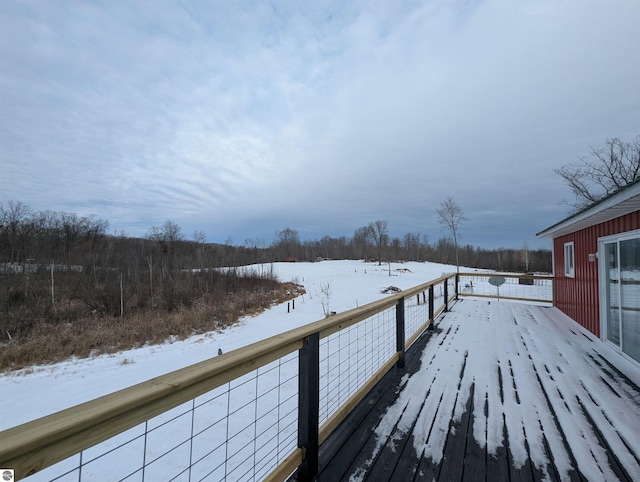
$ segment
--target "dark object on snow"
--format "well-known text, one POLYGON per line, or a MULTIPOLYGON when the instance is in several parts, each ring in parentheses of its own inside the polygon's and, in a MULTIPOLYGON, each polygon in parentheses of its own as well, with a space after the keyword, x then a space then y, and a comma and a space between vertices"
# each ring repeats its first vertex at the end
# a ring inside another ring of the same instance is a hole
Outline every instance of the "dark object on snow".
POLYGON ((389 287, 382 289, 381 292, 382 293, 384 294, 397 293, 401 291, 400 288, 393 286, 389 286, 389 287))
POLYGON ((220 347, 218 350, 218 355, 222 355, 223 353, 220 347))

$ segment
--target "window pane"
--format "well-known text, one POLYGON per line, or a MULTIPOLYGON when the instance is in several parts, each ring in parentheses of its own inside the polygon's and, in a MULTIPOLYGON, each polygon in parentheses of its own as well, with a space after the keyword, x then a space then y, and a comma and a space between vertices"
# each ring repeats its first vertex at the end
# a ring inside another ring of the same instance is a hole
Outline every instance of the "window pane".
POLYGON ((568 243, 564 245, 564 260, 565 276, 574 276, 574 247, 573 243, 568 243))
POLYGON ((620 288, 618 267, 617 242, 613 242, 605 245, 605 253, 606 267, 605 276, 606 288, 607 331, 607 339, 619 347, 620 347, 619 286, 620 288))
POLYGON ((619 247, 620 251, 620 278, 621 312, 621 325, 622 351, 626 353, 636 360, 640 362, 640 237, 628 240, 620 241, 619 247))

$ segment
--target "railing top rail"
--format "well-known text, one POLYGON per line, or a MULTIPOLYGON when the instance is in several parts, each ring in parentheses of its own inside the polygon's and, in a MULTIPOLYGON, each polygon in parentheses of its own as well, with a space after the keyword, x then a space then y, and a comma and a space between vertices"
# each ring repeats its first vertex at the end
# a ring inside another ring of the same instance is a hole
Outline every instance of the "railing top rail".
POLYGON ((304 339, 314 333, 319 333, 321 338, 336 332, 397 304, 400 299, 412 296, 452 277, 456 274, 452 273, 365 305, 260 341, 218 357, 212 358, 67 409, 0 432, 0 438, 4 441, 0 447, 0 461, 7 466, 30 468, 23 476, 33 473, 120 433, 164 412, 292 352, 301 348, 304 339))
POLYGON ((476 277, 491 277, 498 276, 506 278, 536 279, 539 280, 553 280, 555 276, 551 275, 546 275, 524 274, 507 273, 493 272, 460 272, 459 275, 461 276, 476 277))
POLYGON ((276 336, 250 346, 250 355, 239 350, 186 367, 104 396, 1 432, 0 461, 7 466, 24 466, 26 461, 32 473, 107 439, 255 369, 302 347, 302 339, 276 336), (45 447, 57 455, 42 461, 41 450, 45 447), (11 462, 18 459, 23 462, 19 464, 11 462))

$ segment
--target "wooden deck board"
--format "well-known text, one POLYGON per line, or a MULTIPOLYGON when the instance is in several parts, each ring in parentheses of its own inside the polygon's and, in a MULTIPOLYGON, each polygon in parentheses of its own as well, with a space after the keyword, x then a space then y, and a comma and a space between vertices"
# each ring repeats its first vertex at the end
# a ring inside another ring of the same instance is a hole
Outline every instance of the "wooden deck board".
MULTIPOLYGON (((499 351, 491 378, 494 385, 478 387, 475 378, 469 382, 468 363, 472 363, 471 347, 456 371, 444 374, 436 362, 458 348, 460 339, 456 339, 465 328, 452 319, 459 306, 455 304, 452 312, 444 315, 452 324, 444 323, 433 332, 426 331, 406 354, 406 369, 395 369, 388 373, 345 421, 321 446, 319 481, 355 480, 378 481, 437 480, 473 482, 491 480, 525 481, 593 479, 592 467, 598 467, 613 480, 640 480, 640 437, 620 426, 620 418, 612 417, 601 400, 619 399, 631 409, 629 424, 640 424, 640 388, 597 352, 588 351, 584 357, 597 373, 593 381, 580 382, 578 395, 555 383, 570 371, 574 355, 561 353, 556 361, 541 358, 550 348, 534 336, 532 321, 512 319, 511 350, 499 351), (384 437, 375 432, 408 383, 406 375, 426 374, 425 400, 407 400, 404 406, 394 406, 394 413, 399 413, 397 422, 384 437), (532 389, 543 402, 532 409, 526 398, 532 396, 532 389), (407 421, 399 422, 403 415, 417 410, 420 414, 407 425, 407 421), (501 434, 489 434, 489 426, 501 422, 501 434), (445 436, 440 458, 432 446, 445 436), (489 446, 496 437, 503 441, 489 454, 489 446), (585 424, 576 431, 567 421, 585 424), (446 435, 442 431, 442 420, 449 420, 446 435), (574 440, 581 429, 585 433, 584 440, 574 440), (438 386, 445 386, 447 391, 436 393, 438 386), (522 426, 513 421, 521 416, 522 426), (596 394, 591 383, 598 383, 596 394), (441 377, 450 377, 444 385, 441 377), (591 453, 591 463, 585 450, 591 453)), ((509 310, 504 305, 494 308, 485 302, 463 301, 469 309, 473 303, 484 303, 474 308, 474 315, 487 324, 487 329, 501 329, 490 324, 492 310, 509 310)), ((566 336, 575 337, 568 345, 598 344, 578 330, 571 328, 566 336)))

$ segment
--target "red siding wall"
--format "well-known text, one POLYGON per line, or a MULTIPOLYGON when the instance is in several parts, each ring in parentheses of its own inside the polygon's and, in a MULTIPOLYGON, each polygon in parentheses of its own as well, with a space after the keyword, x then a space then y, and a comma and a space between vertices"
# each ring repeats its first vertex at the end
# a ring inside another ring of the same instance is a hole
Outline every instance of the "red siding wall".
POLYGON ((555 288, 556 306, 573 319, 599 337, 600 331, 599 296, 598 279, 598 262, 588 262, 589 253, 597 253, 598 247, 598 238, 621 233, 633 230, 640 229, 640 210, 604 223, 569 234, 554 239, 554 269, 556 279, 555 288), (569 278, 564 276, 564 243, 574 241, 575 273, 575 278, 569 278))

